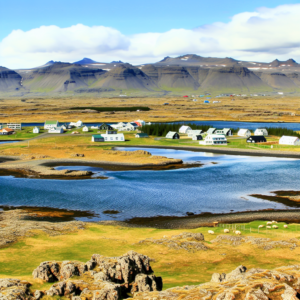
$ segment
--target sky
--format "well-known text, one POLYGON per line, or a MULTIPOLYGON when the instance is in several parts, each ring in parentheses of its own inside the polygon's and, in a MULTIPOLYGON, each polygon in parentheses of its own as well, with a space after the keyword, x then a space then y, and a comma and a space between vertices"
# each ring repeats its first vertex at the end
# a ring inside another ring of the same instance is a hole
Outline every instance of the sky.
POLYGON ((131 0, 123 1, 119 0, 109 1, 90 0, 85 2, 76 0, 38 0, 14 0, 1 3, 0 32, 0 65, 10 68, 28 68, 37 66, 52 60, 72 62, 87 57, 102 62, 120 60, 135 64, 148 63, 158 61, 167 56, 176 56, 191 53, 203 56, 230 57, 242 60, 271 61, 276 58, 283 60, 291 58, 300 60, 300 37, 298 33, 300 28, 300 5, 297 1, 261 0, 244 1, 228 0, 212 0, 208 1, 196 0, 159 0, 143 1, 131 0))

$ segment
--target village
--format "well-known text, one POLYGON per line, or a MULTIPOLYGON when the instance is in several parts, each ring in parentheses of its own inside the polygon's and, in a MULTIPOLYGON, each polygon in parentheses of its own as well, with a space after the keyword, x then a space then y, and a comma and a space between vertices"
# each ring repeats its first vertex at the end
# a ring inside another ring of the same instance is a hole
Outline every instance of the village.
MULTIPOLYGON (((0 124, 0 141, 6 137, 12 139, 17 136, 16 140, 21 139, 37 137, 42 134, 54 134, 58 135, 63 134, 67 134, 78 135, 87 134, 91 135, 91 142, 124 142, 128 141, 123 133, 129 133, 138 139, 143 138, 147 145, 146 139, 152 137, 143 130, 153 123, 140 120, 129 122, 120 122, 116 124, 108 123, 99 123, 91 125, 85 124, 80 120, 76 122, 65 123, 61 123, 57 120, 46 120, 43 126, 35 126, 31 129, 19 123, 7 123, 0 124), (21 134, 25 128, 27 133, 32 129, 32 135, 21 134)), ((181 139, 185 141, 189 140, 197 143, 201 146, 229 146, 238 140, 244 140, 247 144, 268 145, 271 150, 275 145, 300 146, 300 140, 296 131, 294 136, 283 135, 274 139, 274 135, 269 135, 267 128, 258 128, 252 132, 246 128, 241 128, 235 131, 230 128, 215 128, 211 127, 206 130, 194 129, 184 124, 178 127, 178 131, 170 131, 163 137, 159 138, 155 138, 155 134, 153 134, 155 140, 177 140, 181 139)))

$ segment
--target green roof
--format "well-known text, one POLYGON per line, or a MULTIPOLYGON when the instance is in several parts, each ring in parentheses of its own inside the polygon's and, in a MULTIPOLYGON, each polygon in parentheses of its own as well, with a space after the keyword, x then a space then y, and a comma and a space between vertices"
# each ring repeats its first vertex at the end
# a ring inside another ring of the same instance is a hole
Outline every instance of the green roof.
POLYGON ((94 138, 103 138, 103 136, 101 135, 93 135, 94 138))
POLYGON ((149 137, 147 133, 137 133, 138 136, 143 137, 149 137))
POLYGON ((47 121, 46 119, 45 124, 48 125, 55 125, 59 122, 57 121, 51 120, 47 121))

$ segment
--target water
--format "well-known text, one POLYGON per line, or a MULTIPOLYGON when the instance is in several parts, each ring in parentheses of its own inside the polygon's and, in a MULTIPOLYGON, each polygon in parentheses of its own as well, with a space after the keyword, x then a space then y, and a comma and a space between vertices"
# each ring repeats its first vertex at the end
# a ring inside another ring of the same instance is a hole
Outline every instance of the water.
MULTIPOLYGON (((200 161, 204 163, 203 167, 195 168, 159 171, 108 171, 96 168, 76 166, 75 169, 96 171, 109 178, 105 180, 96 179, 78 180, 59 180, 16 178, 9 176, 0 177, 0 205, 27 206, 40 206, 93 211, 100 214, 99 220, 115 219, 122 220, 134 217, 146 217, 160 215, 168 215, 183 216, 187 212, 210 212, 214 213, 236 211, 256 210, 269 208, 280 209, 291 209, 282 204, 249 197, 249 194, 267 194, 271 191, 278 190, 299 190, 299 178, 300 160, 291 159, 226 155, 176 150, 132 148, 119 149, 129 151, 141 149, 151 152, 155 155, 162 155, 175 158, 180 158, 187 162, 200 161), (112 216, 101 213, 106 210, 119 210, 119 214, 112 216)), ((58 167, 70 169, 72 167, 58 167)))
MULTIPOLYGON (((249 122, 244 122, 224 121, 187 121, 183 122, 173 122, 176 124, 184 124, 190 123, 198 125, 208 125, 212 127, 219 128, 230 128, 234 129, 241 128, 247 128, 251 130, 255 130, 259 127, 270 127, 275 128, 282 127, 297 131, 300 130, 300 123, 271 123, 249 122)), ((35 127, 33 126, 43 127, 45 123, 22 123, 22 127, 35 127)), ((83 125, 92 126, 96 126, 101 124, 104 122, 95 123, 97 122, 93 123, 83 123, 83 125)), ((63 122, 59 124, 61 125, 66 124, 69 124, 69 122, 63 122)), ((107 123, 110 124, 116 124, 114 123, 107 123)))
POLYGON ((19 142, 14 140, 15 141, 1 141, 0 139, 0 144, 12 143, 19 142))

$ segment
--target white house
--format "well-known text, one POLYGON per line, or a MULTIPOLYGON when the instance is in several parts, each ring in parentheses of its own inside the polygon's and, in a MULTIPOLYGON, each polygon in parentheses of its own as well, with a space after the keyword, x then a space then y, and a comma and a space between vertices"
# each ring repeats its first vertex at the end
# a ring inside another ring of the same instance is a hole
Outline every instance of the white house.
POLYGON ((6 127, 12 129, 17 130, 21 130, 22 128, 22 124, 20 123, 7 123, 6 127))
POLYGON ((58 127, 58 121, 48 120, 49 121, 45 121, 44 128, 45 129, 49 129, 47 130, 58 127))
POLYGON ((212 134, 208 134, 205 138, 205 139, 199 142, 200 145, 227 145, 227 140, 225 136, 223 135, 212 134))
POLYGON ((192 130, 192 128, 188 126, 183 125, 183 127, 182 125, 179 129, 179 133, 187 134, 188 132, 188 131, 192 130))
POLYGON ((298 137, 290 136, 282 136, 279 141, 279 144, 286 145, 292 145, 297 146, 295 145, 300 145, 300 139, 298 137))
POLYGON ((218 134, 228 136, 232 136, 232 133, 230 128, 224 128, 222 129, 216 129, 214 133, 214 134, 218 134))
POLYGON ((169 131, 166 136, 167 139, 180 139, 180 137, 178 133, 177 132, 169 131))
POLYGON ((76 128, 82 127, 83 123, 80 119, 79 121, 75 122, 70 122, 69 126, 70 125, 71 126, 78 127, 76 128))
POLYGON ((202 132, 202 130, 189 130, 188 133, 188 137, 193 137, 195 135, 200 135, 202 132))
POLYGON ((120 130, 125 127, 126 127, 126 123, 122 122, 120 122, 116 124, 111 124, 111 128, 112 127, 115 129, 120 130))
POLYGON ((238 136, 247 137, 247 139, 250 135, 251 137, 251 133, 250 130, 246 129, 240 129, 237 134, 238 136))
POLYGON ((34 127, 33 132, 34 133, 40 133, 40 131, 39 127, 34 127))
POLYGON ((106 131, 108 132, 105 134, 101 134, 104 139, 105 142, 116 142, 120 141, 124 142, 125 140, 124 134, 122 133, 116 133, 112 134, 108 133, 110 131, 106 131))
POLYGON ((263 135, 264 136, 268 136, 268 132, 267 129, 263 128, 257 128, 254 133, 255 136, 259 136, 263 135))
POLYGON ((57 133, 61 134, 65 132, 64 131, 62 127, 53 127, 55 128, 50 128, 48 131, 48 133, 57 133))
POLYGON ((201 134, 197 135, 193 135, 192 137, 192 140, 203 140, 203 138, 201 134))
POLYGON ((86 126, 84 126, 82 130, 84 132, 88 132, 89 130, 90 129, 86 126))

